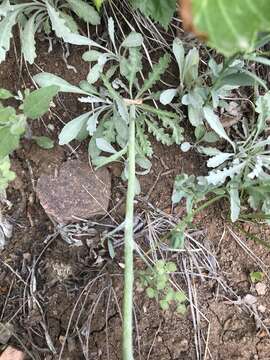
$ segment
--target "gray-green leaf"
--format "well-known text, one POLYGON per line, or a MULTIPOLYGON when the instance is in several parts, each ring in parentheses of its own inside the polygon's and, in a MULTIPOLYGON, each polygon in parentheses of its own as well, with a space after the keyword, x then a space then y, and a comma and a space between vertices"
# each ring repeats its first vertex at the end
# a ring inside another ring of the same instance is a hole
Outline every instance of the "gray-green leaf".
POLYGON ((78 17, 84 20, 84 21, 93 25, 99 25, 100 23, 100 17, 98 13, 93 6, 89 5, 89 4, 82 0, 66 0, 70 6, 73 11, 75 12, 78 17))
POLYGON ((92 112, 88 112, 81 115, 67 123, 62 130, 59 136, 59 144, 62 145, 68 144, 68 143, 77 138, 77 137, 81 132, 84 127, 85 127, 91 113, 92 112))
POLYGON ((131 32, 122 43, 121 46, 126 47, 137 47, 141 46, 143 42, 143 38, 141 34, 136 32, 131 32))

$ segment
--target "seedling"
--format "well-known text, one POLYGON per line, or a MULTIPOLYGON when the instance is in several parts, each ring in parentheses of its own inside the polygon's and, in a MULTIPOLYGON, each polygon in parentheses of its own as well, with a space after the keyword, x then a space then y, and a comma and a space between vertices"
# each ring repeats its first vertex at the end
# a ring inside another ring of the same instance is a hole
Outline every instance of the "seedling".
POLYGON ((154 264, 153 268, 149 268, 146 270, 139 272, 139 281, 142 287, 146 289, 146 293, 149 298, 158 301, 160 306, 162 310, 168 310, 172 305, 176 305, 176 311, 181 314, 183 314, 186 312, 186 308, 185 303, 187 299, 183 291, 174 290, 170 281, 170 274, 177 270, 175 263, 171 262, 167 262, 163 260, 159 260, 154 264))
POLYGON ((263 273, 258 271, 253 271, 255 272, 251 272, 250 275, 250 279, 252 283, 256 283, 262 281, 264 277, 264 274, 263 273))

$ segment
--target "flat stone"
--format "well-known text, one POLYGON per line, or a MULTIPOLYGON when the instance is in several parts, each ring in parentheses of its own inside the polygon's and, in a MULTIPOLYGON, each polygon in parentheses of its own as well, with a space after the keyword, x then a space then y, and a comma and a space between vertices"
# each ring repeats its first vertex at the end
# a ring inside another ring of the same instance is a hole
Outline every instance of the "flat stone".
POLYGON ((47 215, 60 224, 64 224, 79 221, 75 218, 89 219, 93 217, 105 215, 108 209, 111 192, 111 177, 110 173, 106 168, 102 168, 96 171, 92 170, 88 163, 77 160, 69 160, 62 164, 58 171, 58 174, 52 175, 45 174, 40 177, 37 183, 36 190, 38 198, 47 215))

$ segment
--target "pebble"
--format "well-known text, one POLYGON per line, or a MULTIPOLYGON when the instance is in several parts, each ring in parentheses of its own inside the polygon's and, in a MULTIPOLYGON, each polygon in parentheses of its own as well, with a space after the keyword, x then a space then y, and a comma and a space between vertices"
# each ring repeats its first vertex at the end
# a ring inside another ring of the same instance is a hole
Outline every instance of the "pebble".
POLYGON ((266 294, 267 288, 266 284, 261 282, 260 282, 256 284, 255 287, 256 291, 259 296, 264 296, 266 294))

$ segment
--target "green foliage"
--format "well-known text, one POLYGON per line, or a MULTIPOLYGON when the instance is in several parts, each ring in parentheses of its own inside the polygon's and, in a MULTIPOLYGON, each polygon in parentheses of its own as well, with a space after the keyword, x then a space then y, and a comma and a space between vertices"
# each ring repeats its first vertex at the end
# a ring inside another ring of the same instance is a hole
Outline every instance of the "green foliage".
POLYGON ((28 118, 32 119, 36 119, 41 116, 45 114, 48 110, 50 106, 50 104, 53 98, 58 92, 60 88, 58 86, 52 85, 54 86, 50 86, 40 89, 39 89, 31 93, 25 98, 23 106, 24 113, 28 118))
POLYGON ((79 28, 75 20, 71 15, 76 15, 84 21, 93 25, 98 25, 101 21, 98 13, 93 6, 83 0, 65 0, 61 3, 57 0, 31 0, 23 2, 14 0, 10 2, 9 0, 4 0, 0 6, 0 62, 5 61, 6 54, 9 50, 10 46, 10 40, 12 37, 12 32, 15 25, 18 24, 20 29, 20 36, 22 52, 26 61, 33 65, 36 57, 36 49, 35 36, 38 31, 43 31, 47 34, 54 30, 56 35, 71 44, 86 45, 90 45, 95 42, 77 33, 79 28))
POLYGON ((252 2, 249 0, 234 0, 233 4, 227 0, 192 0, 192 9, 194 26, 198 33, 203 34, 208 40, 209 45, 225 55, 230 56, 240 52, 249 52, 254 49, 259 32, 265 32, 270 30, 270 4, 268 0, 263 0, 252 2))
POLYGON ((125 158, 129 141, 129 124, 130 120, 129 111, 132 104, 136 106, 136 124, 135 128, 136 146, 136 163, 146 173, 150 170, 151 164, 147 159, 153 155, 153 148, 146 132, 153 134, 156 139, 165 145, 180 144, 183 139, 183 130, 180 125, 180 116, 176 113, 154 107, 148 103, 149 93, 167 69, 171 58, 167 55, 162 56, 146 77, 145 81, 141 82, 140 73, 143 69, 141 47, 143 39, 140 33, 131 32, 122 43, 119 49, 115 49, 113 20, 109 19, 109 35, 115 51, 98 51, 92 48, 83 55, 83 60, 94 62, 84 84, 83 89, 68 83, 64 80, 52 74, 44 73, 39 74, 34 77, 35 81, 41 86, 57 86, 59 91, 82 94, 79 101, 89 106, 89 111, 70 121, 62 130, 59 136, 60 145, 66 144, 73 140, 82 140, 90 135, 89 154, 93 164, 99 167, 113 161, 124 161, 123 179, 127 179, 127 168, 128 162, 125 158), (105 74, 103 70, 105 65, 109 68, 105 74), (105 157, 101 153, 107 153, 110 157, 105 157), (112 69, 110 77, 106 74, 112 69))
MULTIPOLYGON (((10 169, 10 162, 9 157, 15 149, 16 150, 19 146, 20 140, 24 135, 28 127, 27 118, 36 119, 44 114, 48 111, 52 97, 57 94, 58 87, 55 86, 51 87, 45 87, 42 89, 36 90, 31 93, 26 89, 23 100, 21 93, 20 99, 24 102, 16 109, 10 106, 5 106, 1 103, 0 112, 0 191, 5 189, 10 181, 14 179, 14 173, 10 169)), ((38 145, 44 148, 48 149, 53 147, 53 141, 44 136, 40 137, 33 136, 32 139, 37 142, 38 145)), ((0 99, 5 100, 15 96, 5 89, 0 89, 0 99)))
POLYGON ((264 277, 264 274, 262 272, 258 271, 254 271, 249 274, 250 275, 250 279, 252 283, 256 283, 262 281, 264 277))
POLYGON ((168 1, 160 0, 130 0, 130 4, 131 3, 133 7, 140 9, 140 10, 145 16, 149 16, 150 17, 154 20, 158 22, 166 28, 167 28, 176 10, 176 0, 166 0, 168 1))
MULTIPOLYGON (((199 127, 205 129, 206 126, 210 126, 213 131, 217 133, 218 136, 223 138, 230 142, 215 112, 220 107, 224 107, 224 97, 229 97, 232 91, 237 89, 241 86, 250 86, 258 84, 267 89, 266 84, 245 68, 245 64, 243 60, 235 59, 231 59, 223 63, 218 63, 211 57, 204 72, 200 74, 199 69, 200 59, 198 50, 194 48, 190 50, 186 53, 183 45, 180 39, 176 38, 173 43, 173 53, 178 65, 179 71, 179 87, 163 91, 160 96, 160 100, 162 104, 167 105, 171 103, 178 93, 180 95, 181 103, 187 107, 189 121, 195 128, 199 127)), ((203 141, 208 141, 206 136, 203 141)))
POLYGON ((15 174, 14 172, 10 170, 10 161, 8 156, 5 157, 0 159, 0 192, 1 192, 7 188, 9 182, 15 179, 15 174))
MULTIPOLYGON (((187 224, 191 221, 196 208, 199 203, 211 194, 217 196, 224 196, 230 199, 231 221, 234 222, 238 220, 241 210, 241 203, 247 200, 251 208, 255 211, 260 211, 266 215, 270 215, 270 183, 268 171, 270 162, 269 146, 270 144, 270 137, 265 135, 266 123, 270 115, 270 94, 268 91, 265 95, 259 96, 254 106, 257 114, 256 121, 250 119, 249 126, 246 121, 240 122, 239 126, 242 127, 241 138, 233 142, 233 151, 222 151, 214 147, 206 147, 199 145, 194 146, 198 152, 208 157, 207 166, 210 170, 206 176, 200 176, 196 178, 193 175, 189 176, 184 174, 180 175, 176 178, 172 200, 175 204, 183 199, 186 199, 187 215, 187 224)), ((184 223, 180 232, 183 240, 184 223)))
POLYGON ((167 310, 173 305, 175 306, 178 313, 183 314, 186 312, 186 308, 185 303, 187 299, 183 291, 174 290, 170 282, 170 273, 176 272, 177 268, 174 262, 167 262, 163 260, 158 260, 153 267, 143 271, 139 271, 139 281, 142 287, 146 289, 146 295, 151 299, 156 299, 159 303, 162 310, 167 310))

